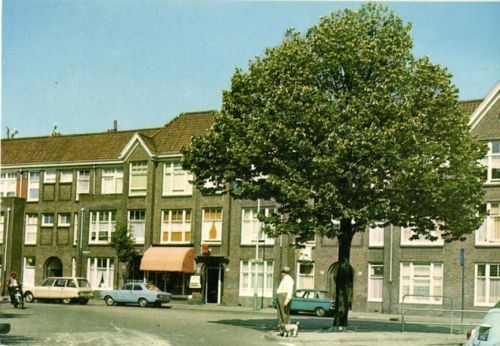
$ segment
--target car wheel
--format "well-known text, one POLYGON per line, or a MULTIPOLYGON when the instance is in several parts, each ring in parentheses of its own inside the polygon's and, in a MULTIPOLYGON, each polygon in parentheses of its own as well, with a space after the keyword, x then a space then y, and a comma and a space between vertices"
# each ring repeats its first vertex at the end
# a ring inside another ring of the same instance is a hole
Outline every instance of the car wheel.
POLYGON ((148 303, 146 299, 144 298, 140 298, 139 301, 138 300, 140 306, 142 307, 146 307, 148 303))
POLYGON ((70 304, 72 299, 70 298, 65 298, 61 300, 63 301, 62 302, 65 304, 70 304))
POLYGON ((34 301, 34 297, 32 293, 30 292, 26 292, 24 295, 26 302, 31 303, 34 301))
POLYGON ((85 305, 87 304, 89 300, 85 298, 80 298, 78 301, 80 305, 85 305))
POLYGON ((317 307, 315 310, 315 312, 316 316, 321 317, 325 316, 326 315, 326 311, 325 309, 321 307, 317 307))
POLYGON ((114 301, 112 297, 110 296, 106 296, 104 299, 104 300, 106 304, 106 305, 110 306, 114 305, 115 302, 114 301))

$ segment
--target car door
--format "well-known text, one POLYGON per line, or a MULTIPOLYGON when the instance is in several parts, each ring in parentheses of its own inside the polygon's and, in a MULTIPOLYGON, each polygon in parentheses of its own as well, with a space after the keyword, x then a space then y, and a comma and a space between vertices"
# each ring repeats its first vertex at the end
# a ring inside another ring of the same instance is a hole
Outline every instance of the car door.
POLYGON ((148 292, 145 291, 142 286, 138 284, 134 284, 133 286, 133 290, 131 292, 131 300, 134 302, 138 302, 139 298, 143 297, 147 299, 149 301, 151 301, 151 297, 148 296, 148 292))
POLYGON ((40 286, 36 286, 33 290, 33 295, 37 298, 49 298, 49 291, 55 280, 52 278, 48 278, 44 280, 40 286))
POLYGON ((304 310, 308 311, 308 306, 307 302, 309 295, 310 291, 297 290, 295 293, 294 297, 292 298, 290 306, 290 310, 297 311, 304 311, 304 310))
POLYGON ((53 285, 50 287, 49 292, 49 298, 54 299, 59 299, 64 298, 64 288, 66 287, 67 281, 66 279, 56 279, 53 285))
POLYGON ((132 284, 125 284, 122 288, 117 291, 117 295, 116 300, 117 302, 128 303, 132 302, 132 296, 131 298, 132 292, 131 294, 133 286, 132 284))

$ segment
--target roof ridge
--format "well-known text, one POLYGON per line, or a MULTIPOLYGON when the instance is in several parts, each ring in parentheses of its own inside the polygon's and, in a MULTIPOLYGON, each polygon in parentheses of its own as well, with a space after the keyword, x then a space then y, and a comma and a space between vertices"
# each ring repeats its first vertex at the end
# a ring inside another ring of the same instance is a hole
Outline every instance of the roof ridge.
POLYGON ((150 128, 134 129, 127 130, 113 131, 97 132, 80 133, 74 134, 63 134, 56 136, 47 135, 43 136, 24 137, 6 138, 2 138, 1 141, 8 140, 26 140, 39 139, 58 138, 79 137, 83 136, 96 135, 104 135, 120 133, 128 133, 126 132, 135 133, 150 130, 159 130, 163 127, 154 127, 150 128))

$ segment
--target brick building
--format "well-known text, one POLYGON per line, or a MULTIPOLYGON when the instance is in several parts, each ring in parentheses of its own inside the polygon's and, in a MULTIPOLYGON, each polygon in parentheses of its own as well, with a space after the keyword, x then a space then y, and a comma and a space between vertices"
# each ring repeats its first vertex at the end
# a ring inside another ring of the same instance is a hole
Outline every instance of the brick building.
MULTIPOLYGON (((117 287, 119 262, 108 241, 117 224, 126 224, 135 240, 137 255, 127 269, 129 278, 146 279, 179 297, 193 296, 207 303, 267 306, 278 284, 280 268, 285 265, 292 267, 298 288, 316 287, 334 292, 332 273, 337 254, 336 240, 318 238, 299 251, 288 245, 294 241, 290 235, 272 239, 259 232, 258 211, 271 212, 276 208, 270 201, 239 201, 222 194, 204 196, 188 183, 192 176, 180 166, 180 148, 189 144, 191 137, 205 132, 213 124, 214 112, 183 113, 161 128, 126 131, 110 130, 102 133, 7 139, 2 140, 0 188, 1 200, 0 225, 2 284, 10 270, 17 270, 26 285, 37 283, 49 275, 71 275, 87 277, 95 289, 117 287), (190 288, 191 277, 200 277, 201 288, 190 288)), ((488 169, 486 204, 491 213, 481 229, 468 236, 466 241, 448 244, 423 240, 409 241, 410 231, 396 227, 374 228, 355 236, 351 253, 355 276, 353 309, 397 313, 405 295, 405 303, 421 306, 440 306, 447 308, 451 298, 456 308, 461 301, 461 274, 460 249, 465 251, 465 309, 479 309, 490 306, 500 298, 500 158, 499 85, 483 100, 460 102, 464 110, 470 116, 472 133, 481 141, 488 143, 490 150, 484 162, 488 169)))

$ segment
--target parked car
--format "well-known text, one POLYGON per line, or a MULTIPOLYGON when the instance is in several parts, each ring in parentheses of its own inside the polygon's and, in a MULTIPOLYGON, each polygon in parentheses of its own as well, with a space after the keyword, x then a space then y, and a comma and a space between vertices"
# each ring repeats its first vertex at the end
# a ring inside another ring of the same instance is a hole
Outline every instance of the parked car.
MULTIPOLYGON (((296 314, 299 312, 315 313, 317 317, 321 317, 330 315, 333 313, 334 305, 334 300, 328 297, 328 292, 323 290, 311 289, 297 289, 292 297, 290 304, 290 314, 296 314)), ((277 301, 275 297, 273 301, 273 306, 277 308, 277 301)))
POLYGON ((157 306, 161 306, 162 303, 168 303, 171 299, 171 293, 161 291, 161 290, 151 283, 135 282, 128 282, 121 288, 117 290, 102 291, 100 295, 105 300, 106 305, 111 306, 115 304, 124 304, 128 303, 133 304, 138 304, 142 307, 145 307, 150 304, 157 306))
POLYGON ((93 292, 87 279, 79 277, 48 277, 38 286, 24 287, 24 295, 26 302, 30 303, 36 300, 61 300, 66 304, 76 301, 82 305, 87 304, 89 300, 93 297, 93 292))
POLYGON ((468 331, 467 335, 468 341, 464 344, 467 346, 487 346, 500 345, 500 308, 493 308, 487 312, 480 325, 476 326, 473 330, 468 331))

